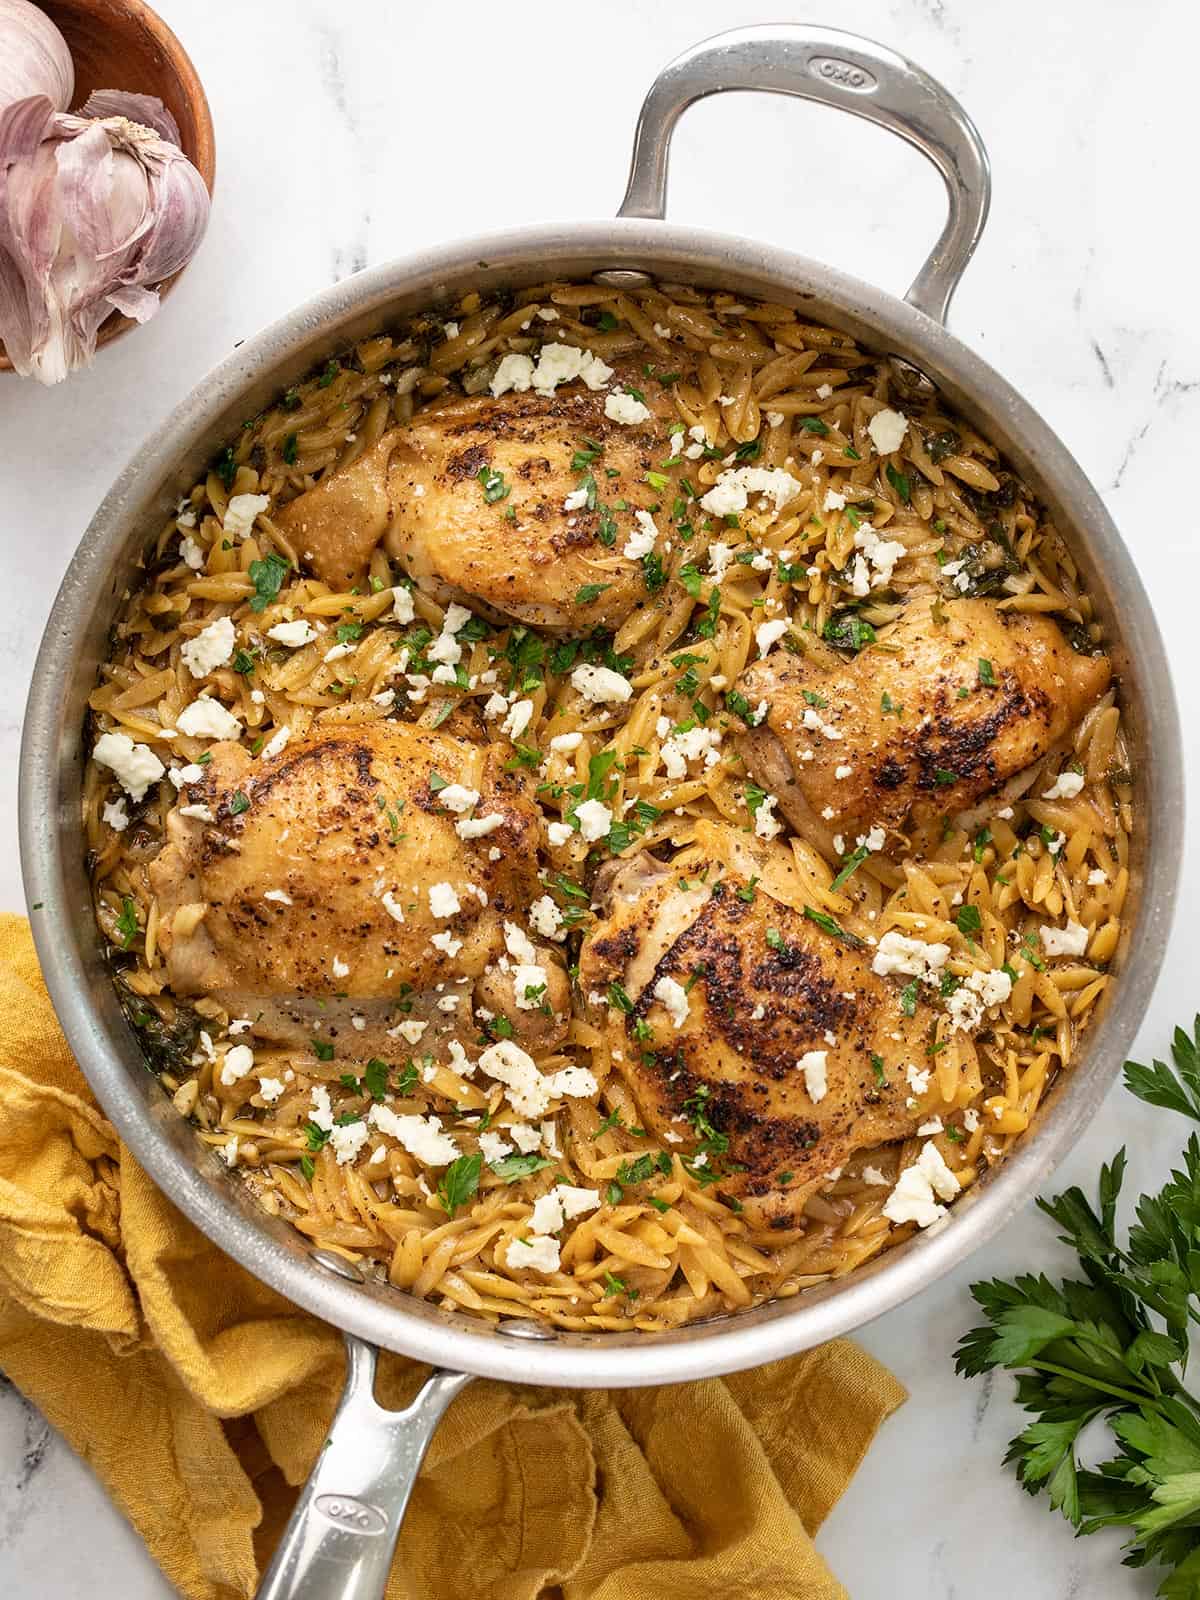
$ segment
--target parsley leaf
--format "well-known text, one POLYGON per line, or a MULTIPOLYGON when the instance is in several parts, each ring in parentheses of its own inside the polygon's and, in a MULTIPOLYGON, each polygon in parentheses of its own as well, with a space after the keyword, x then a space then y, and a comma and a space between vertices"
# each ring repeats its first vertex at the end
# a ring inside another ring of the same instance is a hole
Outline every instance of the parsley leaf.
POLYGON ((249 602, 251 611, 261 613, 278 594, 291 565, 284 557, 272 551, 265 557, 250 563, 248 574, 255 587, 255 591, 249 602))
POLYGON ((459 1157, 447 1167, 438 1185, 437 1198, 449 1217, 453 1217, 458 1209, 468 1203, 474 1196, 478 1189, 482 1166, 482 1156, 478 1153, 459 1157))

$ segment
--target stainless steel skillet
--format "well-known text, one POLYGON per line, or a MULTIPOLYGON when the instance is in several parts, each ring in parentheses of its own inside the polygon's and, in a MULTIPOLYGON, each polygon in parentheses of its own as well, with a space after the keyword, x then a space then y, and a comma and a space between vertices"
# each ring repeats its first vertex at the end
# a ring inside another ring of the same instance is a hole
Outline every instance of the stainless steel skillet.
POLYGON ((990 185, 986 157, 974 126, 946 91, 898 54, 849 34, 803 25, 738 29, 696 46, 662 71, 641 111, 628 190, 618 220, 535 226, 458 242, 357 276, 332 288, 237 350, 151 437, 105 498, 64 578, 40 651, 29 700, 21 759, 21 852, 39 956, 63 1030, 100 1101, 137 1159, 186 1215, 231 1256, 286 1296, 345 1332, 349 1379, 331 1434, 260 1592, 274 1600, 380 1596, 417 1468, 441 1412, 473 1375, 544 1385, 601 1387, 672 1383, 732 1371, 782 1357, 859 1326, 928 1285, 983 1242, 1028 1200, 1094 1113, 1126 1053, 1149 999, 1169 931, 1183 831, 1181 736, 1161 638, 1135 569, 1100 499, 1061 443, 1017 392, 944 329, 947 306, 986 221, 990 185), (516 1319, 493 1328, 370 1283, 252 1205, 219 1162, 203 1151, 151 1076, 116 1003, 92 915, 80 837, 83 717, 111 625, 141 552, 184 487, 242 420, 322 359, 407 312, 475 290, 525 286, 551 276, 636 283, 648 275, 787 302, 897 360, 902 382, 934 382, 956 408, 987 433, 1043 495, 1070 541, 1109 633, 1132 740, 1140 823, 1122 944, 1113 963, 1118 979, 1071 1072, 1061 1080, 1015 1155, 962 1199, 946 1225, 891 1252, 848 1278, 746 1314, 662 1334, 567 1334, 516 1319), (903 302, 819 263, 759 243, 664 222, 668 147, 677 116, 699 97, 728 90, 762 89, 824 102, 892 129, 928 156, 945 179, 950 211, 940 238, 903 302), (372 1399, 377 1346, 429 1363, 437 1369, 408 1411, 386 1413, 372 1399))

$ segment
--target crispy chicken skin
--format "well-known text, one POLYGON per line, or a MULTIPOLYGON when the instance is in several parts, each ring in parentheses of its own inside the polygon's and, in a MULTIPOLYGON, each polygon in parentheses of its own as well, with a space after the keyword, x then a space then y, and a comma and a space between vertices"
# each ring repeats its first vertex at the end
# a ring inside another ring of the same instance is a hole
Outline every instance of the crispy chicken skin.
POLYGON ((779 648, 744 673, 737 685, 752 705, 767 702, 766 721, 738 738, 738 747, 755 782, 778 796, 780 810, 801 834, 826 844, 839 832, 852 838, 877 825, 914 830, 965 810, 1035 761, 1060 740, 1109 685, 1108 658, 1075 653, 1054 621, 1040 615, 1002 611, 990 600, 962 599, 943 602, 941 622, 931 614, 936 601, 915 598, 876 648, 870 647, 829 673, 779 648), (841 735, 831 739, 816 721, 841 735))
POLYGON ((919 1025, 902 1015, 892 988, 871 972, 869 954, 844 945, 760 890, 749 900, 738 897, 745 880, 730 875, 719 881, 715 865, 702 885, 694 866, 683 889, 677 872, 648 856, 621 865, 602 888, 602 914, 581 952, 581 985, 589 995, 620 983, 633 1005, 630 1012, 609 1006, 605 1020, 618 1069, 635 1096, 646 1125, 671 1145, 682 1135, 688 1148, 697 1144, 688 1113, 699 1101, 713 1127, 728 1138, 727 1154, 709 1160, 741 1169, 718 1183, 717 1193, 737 1197, 751 1226, 787 1228, 797 1224, 808 1196, 856 1150, 910 1134, 917 1125, 903 1068, 889 1067, 884 1083, 871 1058, 922 1063, 925 1042, 919 1025), (688 986, 688 1014, 679 1027, 653 990, 663 977, 688 986), (810 1051, 826 1052, 827 1093, 814 1102, 798 1062, 810 1051))
POLYGON ((322 730, 266 761, 254 761, 239 744, 217 744, 201 781, 187 786, 167 823, 168 843, 149 869, 161 913, 160 936, 172 989, 181 996, 209 995, 238 1015, 254 1018, 256 1031, 279 1038, 306 1037, 314 1019, 367 1017, 360 1041, 366 1054, 390 1012, 472 1028, 470 992, 489 967, 488 992, 494 1004, 505 997, 504 920, 523 921, 524 909, 540 891, 536 875, 541 820, 521 775, 503 771, 506 750, 403 724, 377 722, 322 730), (433 775, 480 791, 473 817, 502 816, 502 825, 483 837, 462 840, 430 781, 433 775), (447 917, 431 906, 431 888, 449 883, 461 908, 447 917), (435 1007, 433 995, 462 994, 457 1016, 435 1007), (462 945, 447 951, 431 941, 447 932, 462 945), (213 821, 183 813, 195 804, 207 807, 213 821))
POLYGON ((615 627, 647 596, 641 563, 622 554, 637 526, 635 514, 671 498, 645 481, 646 472, 662 470, 664 420, 675 414, 664 389, 638 372, 635 385, 653 414, 649 422, 628 426, 605 416, 606 392, 620 391, 620 373, 603 393, 572 383, 545 397, 532 391, 455 398, 423 409, 408 425, 392 430, 350 468, 325 479, 282 509, 277 522, 323 581, 340 588, 361 581, 367 559, 380 540, 424 590, 442 601, 478 602, 496 614, 547 629, 615 627), (621 499, 628 508, 608 512, 616 536, 609 546, 601 541, 602 506, 621 499), (563 501, 587 485, 589 466, 592 477, 591 503, 566 509, 563 501), (501 474, 490 501, 479 473, 501 474), (590 461, 576 461, 577 451, 599 445, 604 452, 590 461), (579 602, 577 593, 588 585, 605 586, 593 599, 579 602))

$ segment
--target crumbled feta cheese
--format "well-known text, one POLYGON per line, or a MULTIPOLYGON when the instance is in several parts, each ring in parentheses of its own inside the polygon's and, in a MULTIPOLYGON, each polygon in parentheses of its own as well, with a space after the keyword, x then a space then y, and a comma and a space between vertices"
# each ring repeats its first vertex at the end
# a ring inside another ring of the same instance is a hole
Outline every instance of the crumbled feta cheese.
POLYGON ((122 833, 128 826, 130 820, 126 810, 124 797, 120 797, 115 801, 106 803, 102 810, 102 819, 115 833, 122 833))
POLYGON ((860 597, 867 595, 871 588, 883 587, 890 583, 896 563, 907 554, 906 547, 899 541, 883 539, 871 525, 864 523, 855 530, 855 548, 862 552, 855 561, 853 592, 860 597))
POLYGON ((414 620, 415 612, 412 592, 410 588, 404 585, 397 585, 393 591, 393 616, 395 620, 405 624, 410 623, 414 620))
POLYGON ((940 1116, 935 1116, 919 1126, 917 1130, 918 1135, 928 1137, 936 1136, 944 1131, 944 1125, 940 1116))
POLYGON ((485 1160, 490 1164, 494 1164, 500 1161, 513 1152, 514 1146, 501 1137, 499 1133, 490 1130, 486 1130, 478 1134, 478 1141, 485 1160))
POLYGON ((618 391, 611 391, 606 396, 604 409, 606 417, 621 424, 632 426, 642 424, 650 420, 652 413, 646 405, 629 393, 618 391))
POLYGON ((769 840, 775 838, 781 830, 781 825, 774 815, 774 809, 778 802, 778 797, 773 795, 765 795, 760 801, 754 813, 754 829, 756 836, 769 840))
POLYGON ((907 937, 896 930, 891 930, 882 937, 873 957, 872 969, 878 976, 904 975, 915 976, 927 982, 934 981, 935 976, 944 966, 950 955, 950 947, 943 943, 929 943, 919 939, 907 937))
POLYGON ((299 619, 289 622, 279 623, 267 630, 267 637, 276 641, 289 648, 298 648, 308 644, 318 637, 317 629, 306 619, 299 619))
POLYGON ((876 413, 869 421, 867 431, 879 455, 894 454, 900 447, 908 428, 908 421, 900 412, 887 408, 876 413))
POLYGON ((382 906, 396 922, 403 923, 405 919, 403 908, 391 890, 386 890, 380 897, 382 906))
POLYGON ((539 1071, 532 1057, 512 1040, 502 1038, 482 1051, 478 1064, 486 1075, 505 1085, 510 1103, 520 1117, 539 1117, 548 1107, 553 1097, 550 1081, 539 1071))
POLYGON ((546 894, 531 904, 528 915, 530 924, 542 937, 554 940, 565 938, 563 930, 564 917, 562 911, 550 895, 546 894))
POLYGON ((208 737, 220 740, 238 740, 242 732, 242 722, 217 700, 203 696, 183 709, 176 720, 178 729, 186 735, 199 738, 208 737))
POLYGON ((546 1080, 554 1097, 564 1096, 575 1098, 590 1098, 598 1094, 598 1083, 592 1072, 588 1069, 577 1066, 568 1066, 554 1073, 546 1080))
POLYGON ((719 751, 722 736, 719 729, 698 726, 670 736, 663 742, 660 752, 668 777, 676 781, 686 776, 688 763, 703 756, 706 766, 714 766, 720 758, 719 751))
POLYGON ((282 889, 274 888, 264 892, 263 898, 268 901, 288 906, 294 905, 293 898, 282 889))
POLYGON ((414 1046, 420 1042, 429 1025, 427 1021, 411 1018, 406 1018, 399 1023, 394 1030, 389 1030, 389 1034, 396 1033, 408 1043, 414 1046))
POLYGON ((579 823, 582 838, 587 842, 594 842, 605 837, 610 830, 612 822, 612 811, 599 800, 593 799, 584 802, 576 807, 574 814, 579 823))
POLYGON ((461 908, 459 898, 452 885, 447 882, 439 882, 430 886, 428 892, 429 905, 431 914, 440 918, 448 918, 458 913, 461 908))
POLYGON ((625 703, 630 700, 633 690, 631 682, 613 669, 591 663, 584 663, 576 666, 571 675, 571 684, 585 700, 596 704, 625 703))
POLYGON ((1039 930, 1040 941, 1047 956, 1081 956, 1086 953, 1090 937, 1088 930, 1071 918, 1064 929, 1058 929, 1043 925, 1039 930))
POLYGON ((790 626, 790 619, 782 618, 759 624, 755 630, 755 636, 760 658, 765 656, 772 647, 788 630, 790 626))
POLYGON ((472 809, 480 800, 480 792, 458 783, 450 783, 437 792, 437 800, 445 808, 457 814, 464 814, 472 809))
POLYGON ((220 1155, 230 1169, 237 1165, 239 1156, 239 1139, 235 1134, 220 1149, 220 1155))
POLYGON ((761 494, 772 504, 776 515, 802 492, 803 484, 781 468, 751 467, 736 468, 722 473, 717 482, 701 499, 701 506, 713 515, 722 516, 740 513, 746 509, 750 494, 761 494))
POLYGON ((965 1110, 963 1114, 963 1125, 965 1130, 969 1133, 974 1133, 979 1128, 979 1113, 975 1108, 971 1107, 965 1110))
POLYGON ((520 1152, 527 1154, 532 1153, 538 1149, 542 1142, 542 1135, 540 1131, 524 1123, 512 1123, 507 1130, 520 1152))
POLYGON ((504 825, 504 817, 502 813, 495 813, 479 818, 465 818, 455 823, 455 831, 461 839, 468 840, 485 837, 504 825))
POLYGON ((368 1111, 368 1120, 382 1133, 397 1139, 405 1150, 423 1164, 432 1167, 447 1166, 457 1158, 459 1151, 453 1139, 443 1133, 440 1118, 433 1116, 399 1114, 376 1101, 368 1111))
POLYGON ((431 945, 451 958, 455 957, 461 949, 463 941, 453 935, 449 929, 433 934, 430 941, 431 945))
POLYGON ((862 1173, 862 1178, 865 1183, 876 1186, 888 1186, 890 1181, 880 1170, 872 1166, 864 1166, 862 1173))
POLYGON ((533 390, 544 396, 552 395, 557 386, 580 378, 591 391, 601 390, 613 375, 613 370, 592 352, 557 343, 542 345, 531 379, 533 390))
POLYGON ((516 1270, 529 1269, 545 1273, 557 1271, 560 1265, 560 1248, 558 1240, 548 1235, 538 1235, 530 1239, 512 1239, 505 1254, 505 1266, 516 1270))
POLYGON ((236 639, 236 631, 232 618, 225 616, 216 619, 205 627, 200 633, 184 642, 180 650, 181 658, 194 679, 203 678, 229 661, 233 653, 236 639))
POLYGON ((1101 868, 1094 868, 1088 872, 1086 883, 1090 886, 1094 887, 1106 884, 1108 881, 1107 875, 1101 868))
POLYGON ((720 583, 723 579, 734 554, 734 546, 721 541, 714 541, 709 547, 709 570, 715 582, 720 583))
POLYGON ((1084 786, 1085 779, 1082 774, 1068 770, 1059 774, 1050 788, 1041 797, 1046 800, 1072 799, 1080 793, 1084 786))
POLYGON ((321 1131, 330 1132, 335 1124, 328 1087, 323 1084, 314 1084, 310 1092, 310 1119, 321 1131))
POLYGON ((690 1012, 689 1000, 685 988, 676 980, 667 975, 658 979, 653 990, 653 996, 661 1003, 668 1013, 675 1028, 679 1029, 685 1024, 690 1012))
POLYGON ((225 1086, 232 1086, 247 1076, 254 1066, 254 1053, 247 1045, 235 1045, 226 1052, 221 1068, 220 1081, 225 1086))
POLYGON ((534 363, 528 355, 516 353, 508 353, 501 358, 490 384, 490 391, 494 398, 511 391, 526 392, 532 385, 534 363))
POLYGON ((507 921, 503 924, 506 949, 509 955, 516 961, 532 964, 537 962, 538 956, 536 948, 523 929, 515 922, 507 921))
POLYGON ((212 811, 206 804, 190 804, 179 807, 179 815, 211 824, 215 820, 212 811))
POLYGON ((806 1090, 811 1101, 816 1105, 827 1095, 827 1050, 812 1050, 804 1053, 797 1062, 797 1067, 804 1076, 806 1090))
POLYGON ((517 740, 524 734, 534 716, 534 705, 532 699, 524 698, 514 702, 510 708, 502 726, 502 730, 511 740, 517 740))
POLYGON ((270 504, 270 496, 242 493, 233 496, 229 499, 222 524, 223 531, 228 538, 245 538, 251 531, 258 515, 268 509, 270 504))
MULTIPOLYGON (((197 541, 186 535, 180 540, 180 555, 185 564, 193 571, 199 571, 204 567, 206 558, 204 549, 197 541)), ((194 526, 195 520, 193 515, 192 522, 188 525, 194 526)))
POLYGON ((958 1193, 959 1185, 934 1143, 926 1143, 917 1162, 902 1173, 883 1208, 883 1214, 897 1224, 915 1222, 922 1228, 928 1227, 946 1214, 945 1207, 937 1203, 937 1197, 948 1201, 958 1193))
POLYGON ((624 556, 631 560, 640 560, 654 549, 659 533, 651 513, 640 509, 634 512, 637 530, 630 535, 623 549, 624 556))
POLYGON ((343 978, 349 975, 351 969, 348 963, 344 962, 341 958, 335 955, 332 959, 331 969, 332 973, 335 978, 343 978))
POLYGON ((530 1223, 533 1233, 537 1235, 555 1234, 563 1228, 565 1221, 563 1206, 557 1190, 553 1190, 537 1198, 534 1204, 530 1223))
POLYGON ((568 493, 564 499, 562 509, 567 512, 574 512, 582 509, 586 506, 592 491, 588 485, 584 485, 568 493))
POLYGON ((106 732, 99 737, 93 749, 93 756, 100 764, 109 768, 134 802, 142 800, 151 784, 160 780, 165 770, 164 765, 149 746, 135 743, 128 735, 120 732, 106 732))
POLYGON ((846 496, 830 488, 826 492, 823 503, 823 509, 827 511, 842 510, 846 504, 846 496))
POLYGON ((578 1216, 598 1208, 601 1202, 600 1190, 565 1184, 559 1184, 554 1191, 560 1201, 565 1219, 569 1221, 578 1216))
POLYGON ((547 829, 547 836, 549 844, 555 848, 561 847, 571 838, 573 830, 569 824, 559 821, 555 821, 548 824, 547 829))
POLYGON ((258 1092, 265 1104, 272 1105, 280 1099, 285 1091, 285 1084, 282 1079, 270 1077, 264 1077, 259 1080, 258 1087, 258 1092))
POLYGON ((329 1135, 329 1146, 335 1152, 336 1161, 339 1166, 345 1165, 355 1160, 369 1138, 369 1128, 364 1121, 345 1124, 335 1124, 329 1135))
POLYGON ((835 780, 843 781, 850 778, 853 772, 853 766, 846 764, 840 764, 835 768, 834 775, 835 780))
POLYGON ((261 759, 265 761, 272 759, 283 751, 290 739, 290 729, 289 725, 283 725, 276 730, 261 752, 261 759))
POLYGON ((544 1001, 548 979, 546 969, 539 964, 517 964, 513 971, 513 982, 515 1002, 518 1009, 537 1010, 544 1001))
POLYGON ((564 754, 572 752, 578 748, 582 741, 582 734, 578 732, 570 732, 552 737, 549 742, 549 747, 551 751, 564 754))
POLYGON ((777 411, 769 410, 766 413, 766 419, 769 426, 775 428, 782 426, 786 419, 785 414, 777 411))

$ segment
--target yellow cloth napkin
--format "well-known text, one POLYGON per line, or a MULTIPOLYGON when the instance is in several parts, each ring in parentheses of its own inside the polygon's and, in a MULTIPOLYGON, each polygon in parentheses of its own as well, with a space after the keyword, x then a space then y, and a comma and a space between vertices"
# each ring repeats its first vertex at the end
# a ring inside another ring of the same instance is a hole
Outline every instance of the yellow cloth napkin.
MULTIPOLYGON (((196 1600, 238 1600, 251 1595, 325 1433, 344 1374, 340 1335, 270 1291, 219 1252, 180 1215, 140 1170, 100 1112, 57 1029, 24 919, 0 915, 0 1366, 92 1466, 179 1592, 196 1600)), ((453 1404, 434 1439, 402 1533, 388 1600, 531 1600, 552 1591, 566 1600, 791 1600, 833 1600, 846 1594, 813 1547, 812 1536, 847 1484, 880 1424, 906 1397, 893 1376, 852 1344, 840 1340, 797 1358, 728 1378, 657 1390, 579 1393, 478 1383, 453 1404)), ((377 1392, 384 1404, 403 1404, 421 1377, 414 1364, 385 1356, 377 1392)))

